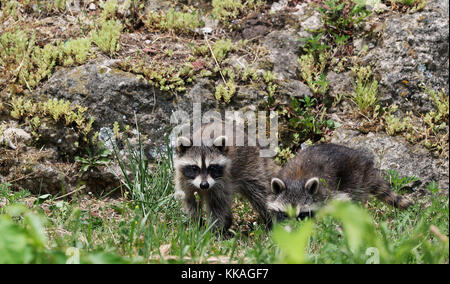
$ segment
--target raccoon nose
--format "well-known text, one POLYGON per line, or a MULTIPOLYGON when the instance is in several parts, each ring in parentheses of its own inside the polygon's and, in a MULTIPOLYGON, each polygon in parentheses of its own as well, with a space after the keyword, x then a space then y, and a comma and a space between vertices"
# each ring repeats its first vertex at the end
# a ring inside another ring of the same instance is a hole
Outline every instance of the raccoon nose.
POLYGON ((200 188, 203 189, 208 189, 209 187, 209 183, 206 181, 202 181, 200 184, 200 188))

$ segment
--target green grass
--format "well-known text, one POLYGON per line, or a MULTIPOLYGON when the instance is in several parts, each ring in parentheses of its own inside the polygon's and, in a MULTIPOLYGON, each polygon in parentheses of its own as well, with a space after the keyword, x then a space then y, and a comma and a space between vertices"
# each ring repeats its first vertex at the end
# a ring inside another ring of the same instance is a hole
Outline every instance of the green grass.
MULTIPOLYGON (((431 193, 419 200, 408 210, 400 211, 375 200, 370 201, 367 208, 355 204, 339 203, 326 207, 313 219, 301 222, 290 220, 276 226, 272 232, 265 231, 261 225, 251 225, 250 231, 244 229, 251 218, 252 211, 247 203, 238 202, 232 236, 224 237, 212 232, 207 225, 202 226, 189 220, 182 212, 180 203, 173 196, 172 170, 171 155, 163 152, 158 163, 150 170, 141 150, 128 147, 127 160, 119 158, 120 166, 129 174, 123 180, 123 187, 114 193, 122 192, 122 198, 113 198, 109 196, 73 195, 71 199, 60 199, 56 196, 43 195, 39 197, 33 196, 27 191, 13 191, 9 184, 0 185, 0 263, 212 263, 363 263, 370 262, 393 263, 448 263, 448 225, 449 218, 448 197, 431 193)), ((390 170, 388 179, 392 181, 394 190, 400 190, 415 181, 415 177, 399 177, 396 172, 390 170)), ((435 193, 436 183, 430 183, 429 188, 435 193)))

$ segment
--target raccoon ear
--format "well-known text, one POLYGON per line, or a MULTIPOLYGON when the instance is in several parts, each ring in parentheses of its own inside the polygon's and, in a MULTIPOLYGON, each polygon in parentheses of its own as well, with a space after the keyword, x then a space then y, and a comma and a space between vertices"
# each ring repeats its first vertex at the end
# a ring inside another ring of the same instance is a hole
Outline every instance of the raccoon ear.
POLYGON ((285 183, 280 179, 276 178, 272 178, 271 183, 271 189, 274 194, 278 194, 285 190, 285 183))
POLYGON ((185 137, 181 136, 177 138, 176 145, 176 150, 179 155, 181 155, 185 153, 187 149, 191 147, 192 145, 192 144, 191 140, 185 137))
POLYGON ((305 187, 308 192, 312 194, 316 194, 319 190, 319 179, 316 177, 310 179, 306 182, 305 187))
POLYGON ((222 152, 225 152, 227 148, 226 149, 226 144, 228 139, 227 137, 222 135, 216 138, 213 143, 214 147, 215 147, 222 152))

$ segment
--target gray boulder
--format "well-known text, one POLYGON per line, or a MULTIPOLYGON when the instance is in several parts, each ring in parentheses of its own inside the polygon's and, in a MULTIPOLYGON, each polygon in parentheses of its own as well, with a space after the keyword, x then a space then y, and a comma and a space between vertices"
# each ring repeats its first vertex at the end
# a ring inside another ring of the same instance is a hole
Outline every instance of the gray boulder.
POLYGON ((449 166, 448 159, 436 159, 425 149, 419 145, 412 145, 400 137, 392 137, 382 133, 371 133, 364 135, 357 131, 340 128, 334 132, 331 142, 344 145, 355 148, 362 148, 368 150, 375 156, 376 166, 382 170, 392 169, 397 171, 400 176, 415 176, 419 178, 422 183, 419 189, 424 189, 429 182, 434 181, 438 183, 440 189, 448 194, 449 186, 449 166))
POLYGON ((375 64, 375 70, 380 76, 379 90, 383 101, 387 103, 395 102, 403 109, 415 109, 421 112, 429 111, 433 107, 428 95, 421 86, 437 90, 444 89, 448 94, 449 66, 449 27, 448 5, 441 5, 446 1, 430 0, 422 12, 399 14, 393 13, 384 20, 385 26, 381 38, 381 42, 364 56, 363 60, 364 64, 375 64))

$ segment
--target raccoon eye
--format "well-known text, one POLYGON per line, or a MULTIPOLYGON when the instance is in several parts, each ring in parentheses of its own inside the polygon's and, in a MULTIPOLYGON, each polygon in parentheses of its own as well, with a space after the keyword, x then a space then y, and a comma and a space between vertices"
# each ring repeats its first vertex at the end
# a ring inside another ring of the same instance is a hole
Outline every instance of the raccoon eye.
POLYGON ((213 164, 208 167, 208 172, 211 176, 211 177, 215 179, 223 176, 224 168, 224 167, 219 165, 213 164))
POLYGON ((284 212, 280 211, 276 211, 273 213, 277 221, 277 222, 281 222, 286 219, 288 219, 288 215, 284 212))
POLYGON ((182 168, 182 171, 185 176, 190 179, 194 179, 198 176, 200 172, 200 168, 198 166, 194 165, 190 165, 182 168))
POLYGON ((310 211, 308 212, 300 212, 300 213, 297 217, 298 220, 302 220, 306 218, 311 218, 315 216, 315 212, 314 211, 310 211))

